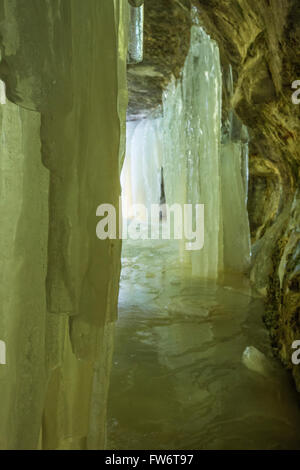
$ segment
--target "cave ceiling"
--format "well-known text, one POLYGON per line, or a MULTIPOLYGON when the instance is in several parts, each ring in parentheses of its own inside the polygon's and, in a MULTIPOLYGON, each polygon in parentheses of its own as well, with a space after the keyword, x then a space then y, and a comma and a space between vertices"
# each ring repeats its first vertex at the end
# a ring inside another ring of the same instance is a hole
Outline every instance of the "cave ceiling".
POLYGON ((190 40, 191 17, 190 14, 190 0, 146 0, 144 7, 145 22, 144 23, 144 59, 142 63, 128 65, 128 83, 129 95, 128 118, 130 120, 143 118, 159 108, 162 98, 162 92, 170 81, 173 76, 178 77, 183 66, 189 48, 190 40))

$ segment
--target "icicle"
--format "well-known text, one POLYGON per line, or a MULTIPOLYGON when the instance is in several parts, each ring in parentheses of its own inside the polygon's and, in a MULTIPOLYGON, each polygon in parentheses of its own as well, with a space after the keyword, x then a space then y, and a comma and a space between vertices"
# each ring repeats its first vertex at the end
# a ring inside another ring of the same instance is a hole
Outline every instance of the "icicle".
MULTIPOLYGON (((170 206, 180 204, 183 208, 184 204, 204 204, 204 249, 192 252, 186 250, 186 240, 179 241, 179 259, 190 265, 193 274, 203 278, 216 279, 222 271, 244 272, 248 268, 250 248, 249 224, 246 206, 248 173, 247 130, 232 112, 225 134, 221 136, 221 114, 222 78, 218 45, 209 37, 199 25, 194 24, 191 33, 191 43, 180 80, 171 82, 163 96, 163 117, 159 119, 146 119, 128 126, 128 143, 122 183, 124 194, 131 204, 141 203, 147 206, 159 203, 161 166, 163 168, 166 203, 170 206)), ((227 88, 230 96, 233 92, 233 82, 231 66, 229 67, 227 88)))
POLYGON ((129 20, 129 33, 128 56, 127 60, 129 64, 139 63, 143 61, 143 51, 144 17, 144 9, 143 0, 129 0, 130 5, 129 20))

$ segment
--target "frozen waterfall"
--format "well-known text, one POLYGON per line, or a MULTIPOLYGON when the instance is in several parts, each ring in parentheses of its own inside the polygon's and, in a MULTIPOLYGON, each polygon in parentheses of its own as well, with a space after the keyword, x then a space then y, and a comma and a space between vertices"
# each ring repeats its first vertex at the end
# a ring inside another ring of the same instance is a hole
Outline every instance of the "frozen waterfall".
POLYGON ((199 25, 193 25, 191 35, 191 45, 180 79, 172 81, 164 93, 162 117, 155 117, 128 123, 127 134, 127 150, 122 174, 123 202, 123 212, 130 217, 143 217, 134 210, 134 205, 143 204, 148 210, 151 204, 159 204, 161 199, 161 171, 163 167, 165 197, 167 205, 204 204, 204 248, 193 252, 185 250, 185 239, 179 243, 179 259, 191 266, 192 273, 203 278, 215 279, 223 272, 244 272, 249 264, 250 246, 249 225, 246 205, 247 195, 247 144, 240 136, 236 137, 231 128, 228 136, 222 139, 222 78, 218 46, 204 31, 199 25))

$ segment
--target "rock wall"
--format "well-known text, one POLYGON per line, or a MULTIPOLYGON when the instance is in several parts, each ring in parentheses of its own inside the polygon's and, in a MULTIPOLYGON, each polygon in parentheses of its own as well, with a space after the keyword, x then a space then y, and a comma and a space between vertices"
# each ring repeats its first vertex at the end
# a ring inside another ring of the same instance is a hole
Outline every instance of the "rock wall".
POLYGON ((141 119, 156 109, 162 102, 162 90, 166 88, 173 75, 178 78, 189 49, 191 21, 190 9, 191 5, 189 0, 149 0, 144 2, 144 57, 142 63, 128 66, 128 83, 129 95, 128 120, 141 119))

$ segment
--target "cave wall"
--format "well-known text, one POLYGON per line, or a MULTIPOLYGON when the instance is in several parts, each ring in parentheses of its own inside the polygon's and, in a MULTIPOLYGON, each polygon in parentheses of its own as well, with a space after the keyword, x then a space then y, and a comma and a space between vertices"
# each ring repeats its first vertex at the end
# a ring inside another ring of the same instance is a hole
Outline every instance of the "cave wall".
POLYGON ((0 449, 70 449, 103 448, 105 444, 106 406, 113 341, 113 325, 116 317, 120 262, 120 240, 98 240, 96 236, 96 208, 103 203, 112 203, 117 209, 120 192, 119 171, 124 152, 127 91, 126 82, 127 32, 128 17, 127 2, 120 1, 70 0, 0 0, 1 76, 7 87, 0 106, 1 143, 1 207, 1 288, 0 337, 7 345, 7 363, 0 368, 1 401, 0 406, 0 449))
POLYGON ((274 347, 284 364, 293 371, 297 386, 300 391, 300 378, 298 367, 291 364, 292 342, 300 338, 299 251, 299 167, 300 153, 299 138, 300 134, 299 105, 292 103, 292 83, 300 77, 300 3, 296 0, 235 0, 229 1, 209 0, 198 0, 193 2, 198 11, 200 19, 207 31, 220 45, 224 79, 229 63, 233 68, 234 90, 233 97, 229 100, 225 93, 223 97, 223 118, 225 123, 229 109, 233 109, 250 131, 250 152, 249 165, 250 173, 248 207, 251 228, 252 248, 252 266, 250 275, 253 284, 260 293, 266 297, 267 312, 265 318, 266 323, 270 329, 274 347))

